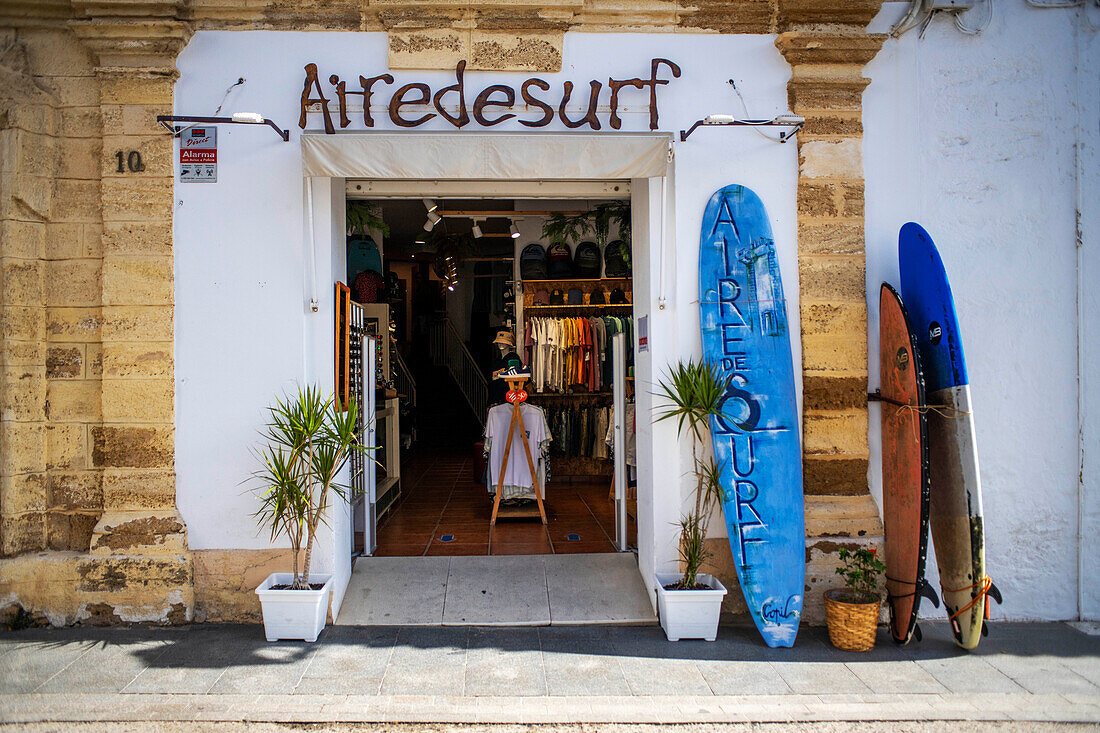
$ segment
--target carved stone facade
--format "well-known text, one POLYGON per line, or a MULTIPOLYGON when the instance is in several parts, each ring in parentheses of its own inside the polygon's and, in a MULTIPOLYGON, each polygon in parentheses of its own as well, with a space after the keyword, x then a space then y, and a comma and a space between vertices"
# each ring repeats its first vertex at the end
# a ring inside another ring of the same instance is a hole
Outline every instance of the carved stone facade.
MULTIPOLYGON (((224 0, 10 0, 0 5, 0 526, 0 607, 15 602, 55 623, 141 621, 169 623, 251 617, 256 570, 277 561, 278 552, 190 553, 184 524, 176 510, 174 470, 172 140, 154 121, 171 110, 177 57, 195 29, 387 31, 392 68, 452 68, 462 59, 470 70, 557 71, 566 31, 772 34, 793 72, 789 87, 790 109, 808 120, 799 138, 798 241, 801 295, 808 576, 806 620, 821 619, 815 586, 830 578, 840 544, 881 543, 881 524, 867 488, 866 330, 861 143, 862 70, 884 40, 864 32, 882 0, 538 0, 349 0, 300 2, 224 0), (129 170, 129 151, 138 151, 144 168, 129 170)), ((713 541, 719 575, 734 579, 726 540, 713 541)))

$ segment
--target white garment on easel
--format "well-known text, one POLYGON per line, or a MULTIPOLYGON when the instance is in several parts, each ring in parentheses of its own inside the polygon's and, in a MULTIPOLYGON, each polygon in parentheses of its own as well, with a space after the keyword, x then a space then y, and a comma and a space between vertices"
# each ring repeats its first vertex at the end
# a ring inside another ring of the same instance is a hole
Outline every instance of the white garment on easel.
MULTIPOLYGON (((541 408, 523 402, 521 409, 526 435, 516 426, 507 465, 503 467, 504 480, 501 499, 522 498, 534 498, 531 473, 522 441, 526 439, 531 456, 536 465, 541 497, 545 498, 546 463, 551 437, 545 414, 541 408)), ((513 413, 513 405, 505 403, 493 407, 489 410, 485 432, 484 451, 488 457, 489 493, 494 494, 501 475, 506 442, 513 413)))

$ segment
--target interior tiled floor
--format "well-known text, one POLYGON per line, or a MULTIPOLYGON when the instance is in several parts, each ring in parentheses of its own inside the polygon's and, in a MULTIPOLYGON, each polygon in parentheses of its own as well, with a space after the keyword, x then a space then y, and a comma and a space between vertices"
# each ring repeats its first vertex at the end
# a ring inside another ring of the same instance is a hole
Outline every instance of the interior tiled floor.
MULTIPOLYGON (((375 556, 522 555, 615 552, 613 503, 608 500, 609 479, 602 478, 586 483, 572 483, 552 478, 547 484, 545 502, 548 524, 544 525, 536 518, 499 519, 491 534, 489 523, 492 511, 492 498, 481 483, 475 482, 471 453, 419 449, 402 461, 402 496, 380 521, 378 546, 375 556)), ((634 522, 630 520, 630 542, 634 541, 634 522)))

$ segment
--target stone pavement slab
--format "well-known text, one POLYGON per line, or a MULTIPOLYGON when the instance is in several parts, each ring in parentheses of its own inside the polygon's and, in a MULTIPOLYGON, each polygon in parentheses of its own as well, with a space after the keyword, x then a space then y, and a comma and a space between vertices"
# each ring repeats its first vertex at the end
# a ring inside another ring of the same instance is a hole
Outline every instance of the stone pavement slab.
POLYGON ((723 626, 717 642, 667 642, 653 626, 495 627, 328 627, 317 642, 265 642, 260 626, 197 625, 183 628, 41 629, 0 634, 0 723, 44 721, 154 720, 327 722, 680 723, 894 720, 1051 721, 1100 723, 1100 640, 1062 624, 1003 624, 972 654, 954 648, 945 624, 925 624, 925 641, 904 647, 894 646, 883 631, 873 653, 844 653, 829 646, 824 629, 804 628, 794 649, 768 649, 751 627, 723 626))

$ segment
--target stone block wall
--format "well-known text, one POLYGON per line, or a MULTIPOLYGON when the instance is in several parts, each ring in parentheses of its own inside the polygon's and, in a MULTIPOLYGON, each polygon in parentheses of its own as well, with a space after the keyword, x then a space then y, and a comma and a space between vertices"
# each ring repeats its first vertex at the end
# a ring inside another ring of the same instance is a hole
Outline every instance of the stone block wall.
MULTIPOLYGON (((820 621, 820 588, 831 585, 839 545, 881 544, 881 525, 867 488, 866 329, 861 142, 862 69, 883 41, 864 32, 882 0, 490 0, 340 0, 294 4, 269 0, 15 0, 0 6, 0 605, 17 601, 55 622, 187 621, 199 606, 200 617, 223 620, 255 618, 253 576, 279 559, 267 553, 188 552, 185 527, 175 508, 171 138, 156 125, 155 116, 171 111, 176 58, 194 29, 387 31, 393 68, 451 68, 463 58, 471 69, 559 70, 565 31, 755 33, 776 34, 778 48, 791 65, 790 108, 808 119, 799 142, 798 225, 804 395, 804 462, 807 526, 807 621, 820 621), (143 166, 130 171, 130 152, 139 153, 143 166)), ((715 570, 732 588, 736 583, 726 539, 711 541, 715 570)))
POLYGON ((144 53, 135 58, 134 18, 115 25, 82 21, 77 7, 64 23, 39 15, 16 16, 0 34, 0 133, 3 175, 0 179, 0 306, 5 326, 0 334, 0 552, 0 606, 14 601, 56 623, 144 620, 175 623, 190 619, 193 608, 193 582, 183 523, 175 509, 173 430, 172 299, 170 138, 154 129, 155 114, 171 110, 175 52, 158 69, 144 53), (143 160, 159 161, 158 167, 119 171, 115 150, 138 150, 143 160))

